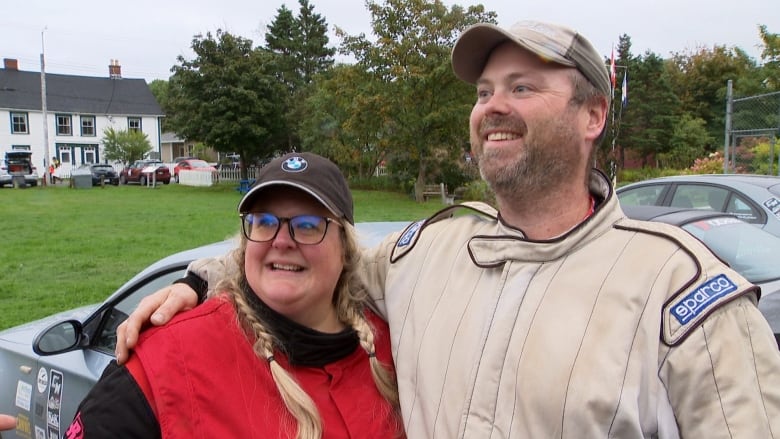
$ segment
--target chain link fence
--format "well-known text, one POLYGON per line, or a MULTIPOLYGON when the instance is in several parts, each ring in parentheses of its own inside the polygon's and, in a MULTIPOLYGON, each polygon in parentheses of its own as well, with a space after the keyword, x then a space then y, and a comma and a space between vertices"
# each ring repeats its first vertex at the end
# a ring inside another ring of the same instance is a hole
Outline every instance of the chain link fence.
POLYGON ((729 80, 727 94, 726 127, 724 146, 724 173, 748 173, 768 175, 780 175, 780 114, 780 92, 776 92, 740 98, 733 98, 732 91, 732 82, 729 80))

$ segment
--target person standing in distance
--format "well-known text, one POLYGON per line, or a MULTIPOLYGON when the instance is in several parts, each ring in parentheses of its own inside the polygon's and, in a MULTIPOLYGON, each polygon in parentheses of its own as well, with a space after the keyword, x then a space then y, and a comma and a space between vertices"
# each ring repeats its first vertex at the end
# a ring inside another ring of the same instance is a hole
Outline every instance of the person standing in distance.
MULTIPOLYGON (((479 204, 464 204, 447 208, 364 253, 362 272, 370 295, 389 322, 404 425, 409 438, 780 438, 780 354, 769 326, 755 305, 761 292, 717 258, 703 244, 678 227, 626 219, 607 176, 591 167, 597 146, 603 139, 612 88, 603 58, 583 35, 562 25, 523 20, 506 29, 488 23, 467 28, 453 47, 452 64, 457 77, 476 86, 477 98, 470 117, 470 141, 482 175, 496 194, 498 210, 479 204)), ((152 314, 155 325, 165 322, 177 309, 197 305, 196 295, 179 285, 153 296, 130 317, 119 336, 132 347, 137 332, 152 314)), ((212 272, 201 271, 202 278, 212 285, 212 272)))

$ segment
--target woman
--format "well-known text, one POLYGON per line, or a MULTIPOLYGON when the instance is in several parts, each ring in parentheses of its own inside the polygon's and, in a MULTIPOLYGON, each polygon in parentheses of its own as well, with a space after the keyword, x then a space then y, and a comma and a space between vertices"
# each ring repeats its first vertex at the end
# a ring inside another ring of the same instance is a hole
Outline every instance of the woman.
POLYGON ((177 318, 173 324, 145 333, 125 368, 112 363, 84 401, 65 437, 70 439, 96 437, 228 437, 341 438, 356 437, 387 438, 401 436, 397 413, 398 404, 386 324, 365 307, 365 296, 354 274, 359 253, 354 226, 352 198, 344 177, 333 163, 314 154, 302 153, 280 157, 262 168, 254 186, 243 197, 238 207, 242 223, 241 243, 233 255, 241 269, 217 287, 217 298, 177 318))

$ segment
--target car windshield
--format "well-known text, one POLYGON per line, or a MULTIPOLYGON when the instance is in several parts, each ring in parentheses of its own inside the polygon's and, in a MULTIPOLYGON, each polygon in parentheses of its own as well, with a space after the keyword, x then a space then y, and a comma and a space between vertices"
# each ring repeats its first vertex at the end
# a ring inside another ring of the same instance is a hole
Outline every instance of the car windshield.
POLYGON ((209 167, 210 165, 206 162, 202 160, 190 160, 189 163, 193 168, 200 168, 209 167))
POLYGON ((717 217, 685 224, 683 228, 703 242, 734 269, 750 281, 754 283, 765 282, 776 279, 780 279, 780 266, 777 262, 777 257, 780 253, 780 238, 766 232, 759 228, 732 217, 717 217))
POLYGON ((92 169, 97 170, 113 170, 113 167, 109 165, 94 165, 93 164, 92 169))

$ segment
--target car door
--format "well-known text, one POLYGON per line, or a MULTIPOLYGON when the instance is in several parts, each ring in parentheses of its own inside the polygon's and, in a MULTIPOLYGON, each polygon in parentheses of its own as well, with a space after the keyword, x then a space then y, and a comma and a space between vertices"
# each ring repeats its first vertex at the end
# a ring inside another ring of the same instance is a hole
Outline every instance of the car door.
MULTIPOLYGON (((116 328, 135 308, 141 299, 183 276, 186 265, 179 264, 156 271, 115 293, 97 309, 93 306, 81 318, 77 313, 63 320, 56 321, 38 334, 34 343, 38 351, 58 351, 58 343, 63 347, 72 345, 75 339, 81 339, 81 346, 59 353, 34 352, 34 347, 20 345, 18 352, 9 354, 6 348, 0 357, 0 370, 15 375, 0 377, 1 383, 15 383, 8 393, 13 399, 0 401, 0 413, 14 414, 20 419, 20 428, 14 431, 2 433, 1 439, 22 438, 61 438, 76 414, 79 404, 102 374, 105 367, 113 360, 116 343, 116 328), (73 325, 74 321, 79 322, 80 330, 73 325)), ((6 398, 5 394, 0 394, 0 398, 6 398)))

